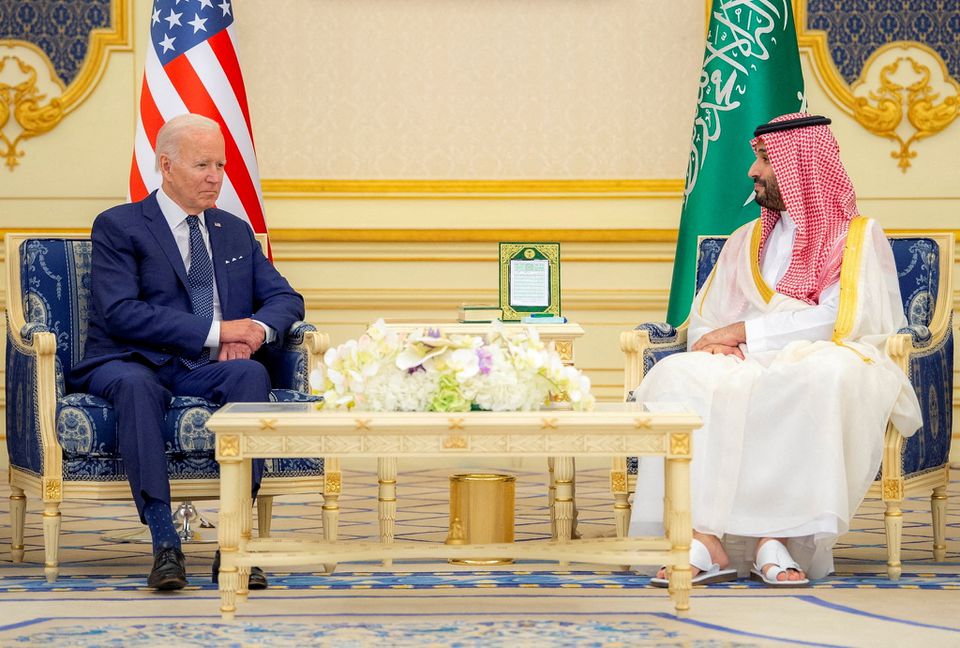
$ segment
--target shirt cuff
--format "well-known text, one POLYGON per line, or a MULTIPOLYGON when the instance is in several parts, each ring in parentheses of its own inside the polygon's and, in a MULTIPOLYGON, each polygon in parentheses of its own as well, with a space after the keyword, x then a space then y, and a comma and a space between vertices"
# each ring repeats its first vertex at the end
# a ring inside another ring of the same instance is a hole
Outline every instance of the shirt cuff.
POLYGON ((764 324, 763 318, 754 318, 745 320, 744 325, 745 329, 746 345, 748 352, 753 353, 764 351, 769 349, 766 328, 764 324))
POLYGON ((220 346, 220 321, 214 319, 211 324, 204 346, 214 349, 220 346))
POLYGON ((265 331, 265 335, 264 344, 269 344, 276 340, 277 335, 275 330, 271 327, 260 321, 253 319, 252 321, 256 323, 262 327, 265 331))

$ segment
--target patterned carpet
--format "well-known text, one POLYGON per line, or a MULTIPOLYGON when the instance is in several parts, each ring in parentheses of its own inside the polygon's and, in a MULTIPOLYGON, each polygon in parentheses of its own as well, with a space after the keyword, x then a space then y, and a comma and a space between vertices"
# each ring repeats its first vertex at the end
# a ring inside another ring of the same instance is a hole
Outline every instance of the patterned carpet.
MULTIPOLYGON (((321 574, 316 566, 292 573, 270 573, 270 590, 252 593, 233 623, 220 622, 218 593, 208 578, 213 544, 187 545, 189 587, 167 596, 146 590, 145 577, 150 565, 147 545, 106 543, 100 536, 137 526, 135 511, 128 503, 69 502, 63 507, 62 576, 52 585, 43 579, 41 517, 36 503, 28 503, 26 563, 13 565, 9 557, 8 489, 0 488, 0 646, 46 643, 71 646, 283 646, 287 645, 386 646, 567 646, 681 645, 700 646, 753 645, 960 645, 960 595, 945 590, 960 589, 960 483, 953 483, 948 508, 948 556, 945 564, 932 563, 928 501, 911 499, 905 508, 904 577, 896 583, 886 580, 882 505, 868 500, 837 550, 837 573, 804 590, 770 590, 747 580, 694 590, 691 617, 677 620, 665 592, 648 586, 649 573, 610 571, 609 567, 577 565, 558 571, 556 564, 525 562, 482 569, 422 561, 404 562, 387 570, 377 563, 342 564, 333 575, 321 574)), ((449 470, 405 470, 401 463, 397 539, 409 541, 438 541, 447 534, 449 470)), ((377 536, 375 476, 369 471, 346 471, 341 506, 341 537, 345 542, 377 536)), ((548 527, 543 471, 504 469, 517 477, 516 540, 546 538, 548 527)), ((579 528, 586 536, 612 533, 612 501, 604 468, 578 471, 579 528)), ((319 532, 319 499, 303 496, 276 499, 273 524, 276 534, 319 532)), ((216 503, 198 503, 206 516, 215 522, 216 503)))

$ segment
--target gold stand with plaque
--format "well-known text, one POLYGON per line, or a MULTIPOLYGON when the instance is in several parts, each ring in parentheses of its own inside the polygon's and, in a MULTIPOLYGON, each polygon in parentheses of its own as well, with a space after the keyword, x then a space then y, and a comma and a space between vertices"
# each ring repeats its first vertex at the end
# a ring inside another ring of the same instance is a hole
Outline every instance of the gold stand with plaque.
POLYGON ((499 297, 503 321, 518 321, 528 315, 561 317, 560 296, 560 243, 544 243, 500 242, 499 247, 500 270, 499 297))

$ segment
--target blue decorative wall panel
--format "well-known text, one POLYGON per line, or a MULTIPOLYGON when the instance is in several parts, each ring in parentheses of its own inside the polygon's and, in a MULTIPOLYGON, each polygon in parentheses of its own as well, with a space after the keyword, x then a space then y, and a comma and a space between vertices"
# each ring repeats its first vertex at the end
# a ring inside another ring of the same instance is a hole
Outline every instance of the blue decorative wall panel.
POLYGON ((916 41, 924 44, 937 52, 945 62, 951 76, 960 79, 960 0, 807 0, 807 29, 827 32, 830 55, 842 77, 849 84, 856 80, 870 55, 882 45, 895 41, 916 41))
POLYGON ((72 82, 80 69, 89 49, 91 31, 98 28, 109 28, 111 24, 111 0, 0 0, 0 40, 7 39, 21 40, 32 43, 41 49, 53 64, 57 75, 66 87, 72 82))

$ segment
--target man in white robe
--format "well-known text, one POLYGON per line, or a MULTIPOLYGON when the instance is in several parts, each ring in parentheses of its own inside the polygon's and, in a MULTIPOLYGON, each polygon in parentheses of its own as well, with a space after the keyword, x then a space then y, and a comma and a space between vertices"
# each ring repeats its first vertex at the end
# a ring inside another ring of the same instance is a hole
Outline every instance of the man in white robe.
MULTIPOLYGON (((877 222, 858 216, 853 188, 839 158, 838 147, 825 118, 792 113, 759 127, 752 142, 757 158, 747 174, 753 179, 762 217, 739 228, 728 239, 709 278, 695 298, 688 322, 688 351, 658 362, 634 393, 639 402, 685 402, 704 418, 704 428, 694 433, 691 483, 694 536, 690 554, 695 584, 736 579, 727 550, 735 545, 753 561, 752 577, 772 586, 802 586, 833 571, 832 547, 839 534, 843 534, 879 468, 887 420, 907 436, 921 425, 920 406, 905 374, 884 355, 884 338, 906 325, 892 252, 877 222)), ((631 530, 662 515, 662 473, 650 459, 640 463, 631 530)), ((661 571, 654 584, 667 584, 661 571)))

